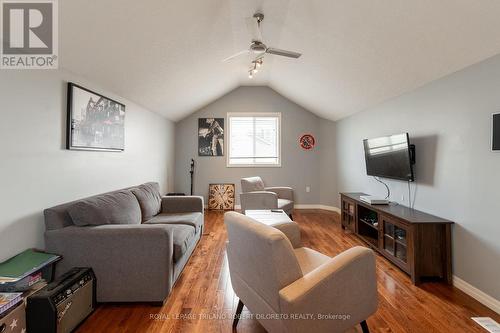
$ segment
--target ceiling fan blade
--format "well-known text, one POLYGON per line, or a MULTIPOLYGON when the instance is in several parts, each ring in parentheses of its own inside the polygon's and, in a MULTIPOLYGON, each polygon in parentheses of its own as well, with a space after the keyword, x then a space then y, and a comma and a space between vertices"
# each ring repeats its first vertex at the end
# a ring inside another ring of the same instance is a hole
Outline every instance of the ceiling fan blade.
POLYGON ((252 39, 252 40, 256 41, 263 42, 261 30, 257 21, 254 17, 249 17, 245 19, 246 21, 247 29, 252 39))
POLYGON ((302 55, 301 54, 296 52, 290 51, 274 48, 267 48, 266 53, 293 58, 298 58, 302 55))
POLYGON ((251 51, 247 50, 242 50, 244 51, 241 51, 226 58, 221 61, 225 62, 231 60, 238 57, 249 53, 251 51))

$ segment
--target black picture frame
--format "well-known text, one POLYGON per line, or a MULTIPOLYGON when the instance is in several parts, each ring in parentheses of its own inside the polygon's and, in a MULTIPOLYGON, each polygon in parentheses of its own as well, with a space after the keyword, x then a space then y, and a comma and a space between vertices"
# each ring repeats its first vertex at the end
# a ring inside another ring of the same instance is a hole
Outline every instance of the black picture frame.
POLYGON ((491 150, 494 152, 500 152, 500 113, 493 113, 492 116, 492 120, 491 141, 491 150))
POLYGON ((126 106, 124 104, 91 90, 74 83, 68 81, 67 90, 67 124, 66 149, 71 150, 105 151, 114 152, 123 152, 125 149, 125 122, 126 106), (78 107, 81 113, 85 107, 85 122, 81 119, 77 120, 78 107), (92 112, 92 119, 87 120, 87 112, 92 112), (88 95, 87 107, 83 105, 88 95), (79 106, 74 104, 79 102, 79 106))

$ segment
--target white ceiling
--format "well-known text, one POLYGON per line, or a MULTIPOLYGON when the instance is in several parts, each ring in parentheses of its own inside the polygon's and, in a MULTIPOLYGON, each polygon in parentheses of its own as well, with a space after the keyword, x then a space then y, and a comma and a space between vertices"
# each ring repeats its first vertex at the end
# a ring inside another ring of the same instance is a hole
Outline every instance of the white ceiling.
POLYGON ((365 109, 494 55, 500 53, 500 0, 418 0, 412 1, 390 0, 181 0, 174 1, 158 0, 66 0, 60 2, 60 58, 62 67, 85 77, 122 96, 176 121, 241 85, 268 85, 286 97, 322 117, 335 120, 365 109), (269 46, 301 52, 303 56, 297 60, 267 55, 261 72, 251 81, 246 74, 250 58, 224 63, 220 60, 249 46, 250 36, 245 22, 258 9, 266 15, 262 27, 264 40, 269 46))

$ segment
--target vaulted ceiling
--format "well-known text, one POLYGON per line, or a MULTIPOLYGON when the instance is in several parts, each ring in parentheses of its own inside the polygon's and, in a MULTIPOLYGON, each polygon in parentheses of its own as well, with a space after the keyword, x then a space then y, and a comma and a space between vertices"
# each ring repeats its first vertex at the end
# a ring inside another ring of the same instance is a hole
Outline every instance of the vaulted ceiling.
POLYGON ((322 117, 335 120, 365 109, 494 55, 500 53, 500 1, 494 0, 377 0, 172 0, 65 0, 60 2, 60 59, 62 67, 85 77, 122 96, 176 121, 241 85, 267 85, 288 98, 322 117), (304 56, 295 60, 266 54, 264 68, 252 79, 248 78, 247 71, 251 58, 245 57, 227 63, 220 60, 249 46, 251 37, 244 20, 257 11, 263 12, 265 17, 262 27, 264 40, 269 46, 301 52, 304 56))

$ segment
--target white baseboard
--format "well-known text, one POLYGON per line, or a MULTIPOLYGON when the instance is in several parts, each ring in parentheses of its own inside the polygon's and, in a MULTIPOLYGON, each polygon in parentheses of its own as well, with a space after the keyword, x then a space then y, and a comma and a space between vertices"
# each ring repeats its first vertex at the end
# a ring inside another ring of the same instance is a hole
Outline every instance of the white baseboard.
POLYGON ((465 293, 470 296, 497 313, 500 314, 500 301, 487 294, 454 275, 453 278, 453 285, 465 293))
MULTIPOLYGON (((240 210, 241 209, 241 205, 235 205, 234 209, 236 210, 240 210)), ((208 209, 208 204, 204 204, 204 208, 207 209, 208 209)))
POLYGON ((294 205, 295 210, 296 209, 319 209, 323 210, 332 211, 339 213, 340 213, 340 209, 337 207, 319 204, 298 204, 294 205))

